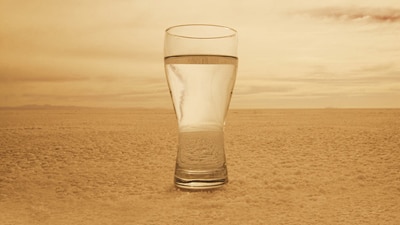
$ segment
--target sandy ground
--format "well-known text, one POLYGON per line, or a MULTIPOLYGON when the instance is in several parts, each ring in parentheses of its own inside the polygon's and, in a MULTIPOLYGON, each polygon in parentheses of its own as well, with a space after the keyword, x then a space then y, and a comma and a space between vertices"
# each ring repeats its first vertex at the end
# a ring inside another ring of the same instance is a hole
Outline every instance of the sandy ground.
POLYGON ((177 126, 173 112, 166 110, 143 110, 66 109, 62 110, 0 110, 0 225, 36 224, 243 224, 400 224, 400 110, 346 110, 332 109, 310 110, 231 110, 227 118, 226 135, 226 152, 230 182, 224 187, 215 191, 197 192, 186 192, 178 190, 172 185, 177 141, 177 126))

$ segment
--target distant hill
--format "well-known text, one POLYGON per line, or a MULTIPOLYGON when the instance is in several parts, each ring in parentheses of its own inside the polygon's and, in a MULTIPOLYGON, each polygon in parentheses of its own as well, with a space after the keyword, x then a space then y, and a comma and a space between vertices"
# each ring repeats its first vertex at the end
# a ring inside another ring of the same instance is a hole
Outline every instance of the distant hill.
POLYGON ((45 104, 43 105, 34 104, 31 104, 29 105, 25 105, 9 107, 0 107, 0 109, 23 109, 27 110, 42 109, 87 109, 92 107, 73 106, 54 105, 45 104))

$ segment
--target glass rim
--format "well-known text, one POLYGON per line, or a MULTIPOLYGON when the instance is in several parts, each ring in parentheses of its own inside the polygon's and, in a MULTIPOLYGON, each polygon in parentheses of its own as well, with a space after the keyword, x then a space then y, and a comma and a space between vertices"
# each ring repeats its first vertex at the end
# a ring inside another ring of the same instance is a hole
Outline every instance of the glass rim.
POLYGON ((226 38, 233 37, 237 35, 237 30, 236 30, 233 28, 227 26, 211 24, 180 24, 182 25, 177 25, 169 27, 164 31, 169 35, 182 38, 195 39, 213 39, 226 38), (211 35, 207 36, 185 35, 173 33, 172 30, 177 29, 175 28, 190 27, 197 27, 210 27, 221 28, 230 31, 230 34, 222 35, 211 35))

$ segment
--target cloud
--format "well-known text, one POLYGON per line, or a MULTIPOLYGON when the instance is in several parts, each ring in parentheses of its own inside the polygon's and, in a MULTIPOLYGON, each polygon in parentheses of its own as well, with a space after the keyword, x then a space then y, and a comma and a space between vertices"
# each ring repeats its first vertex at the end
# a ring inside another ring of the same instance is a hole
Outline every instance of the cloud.
POLYGON ((344 21, 362 21, 378 23, 400 23, 400 9, 396 8, 378 8, 356 7, 326 7, 322 8, 318 8, 299 12, 299 14, 305 14, 314 17, 318 18, 335 20, 344 21))
POLYGON ((396 63, 372 63, 370 64, 356 65, 350 68, 344 68, 327 66, 315 64, 307 70, 302 72, 299 76, 283 75, 276 76, 266 75, 263 78, 238 80, 234 92, 234 98, 237 98, 236 102, 246 105, 246 100, 256 101, 256 99, 264 100, 283 99, 296 99, 300 100, 309 99, 324 99, 335 98, 339 99, 356 98, 380 97, 393 99, 391 96, 396 96, 400 95, 400 69, 396 63))
POLYGON ((82 76, 82 74, 77 74, 73 72, 61 71, 50 68, 45 69, 41 68, 30 68, 30 71, 23 68, 11 68, 13 69, 5 68, 0 68, 0 83, 9 83, 32 82, 65 82, 84 81, 90 78, 86 76, 82 76))
POLYGON ((252 85, 242 86, 237 86, 234 91, 236 93, 234 94, 242 95, 246 95, 263 94, 280 93, 284 93, 289 92, 295 89, 295 88, 288 86, 283 85, 279 86, 273 85, 268 85, 250 84, 252 85))
POLYGON ((72 85, 68 85, 62 82, 58 83, 39 83, 25 82, 18 85, 11 84, 7 86, 0 85, 0 106, 10 105, 14 106, 28 104, 40 104, 65 105, 113 107, 145 107, 156 106, 169 107, 171 104, 168 88, 165 82, 151 82, 143 80, 132 80, 124 86, 119 82, 92 86, 90 81, 78 83, 72 85))
POLYGON ((9 105, 35 103, 39 104, 104 105, 111 106, 165 104, 171 106, 163 69, 162 56, 164 28, 181 23, 211 22, 235 27, 240 32, 240 71, 234 93, 245 106, 260 99, 259 107, 265 99, 296 99, 343 95, 355 93, 375 93, 380 91, 398 96, 399 76, 399 45, 400 5, 394 1, 358 2, 368 7, 345 7, 346 1, 324 2, 314 0, 296 4, 287 1, 273 2, 258 0, 249 2, 224 0, 218 2, 207 0, 196 3, 171 1, 154 4, 150 1, 124 1, 114 2, 109 0, 89 1, 72 1, 46 0, 39 2, 5 1, 0 10, 0 104, 9 105), (287 12, 294 12, 295 17, 288 17, 287 12), (335 7, 324 7, 331 4, 335 7))

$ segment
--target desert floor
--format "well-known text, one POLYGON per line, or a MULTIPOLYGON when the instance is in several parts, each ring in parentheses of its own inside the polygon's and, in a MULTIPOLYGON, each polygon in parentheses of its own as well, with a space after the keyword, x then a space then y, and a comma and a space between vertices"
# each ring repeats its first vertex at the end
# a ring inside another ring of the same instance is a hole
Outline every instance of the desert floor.
POLYGON ((226 153, 230 182, 222 188, 214 191, 193 192, 181 191, 173 186, 173 177, 178 133, 174 111, 164 110, 102 109, 74 109, 0 110, 0 225, 36 224, 244 224, 400 224, 400 110, 367 109, 253 110, 230 110, 225 131, 226 153))

